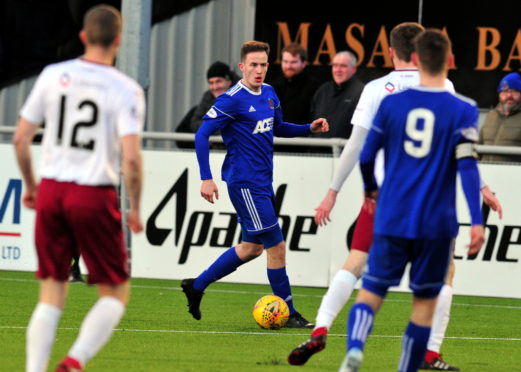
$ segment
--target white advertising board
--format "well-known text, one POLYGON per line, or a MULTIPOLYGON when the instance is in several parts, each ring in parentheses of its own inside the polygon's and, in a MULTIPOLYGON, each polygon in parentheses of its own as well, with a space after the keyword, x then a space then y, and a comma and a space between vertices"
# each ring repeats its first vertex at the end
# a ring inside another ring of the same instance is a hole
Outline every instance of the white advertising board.
MULTIPOLYGON (((0 270, 35 271, 37 263, 34 247, 34 227, 35 215, 34 211, 26 208, 21 205, 21 199, 23 191, 23 183, 17 165, 13 146, 8 145, 0 145, 0 260, 0 270)), ((39 147, 33 147, 33 160, 37 160, 39 151, 39 147)))
MULTIPOLYGON (((216 181, 220 192, 220 199, 212 205, 199 196, 200 183, 197 162, 193 152, 156 151, 144 151, 145 181, 142 202, 142 215, 147 231, 132 237, 132 273, 133 277, 176 279, 195 277, 228 248, 240 240, 240 229, 223 182, 216 181)), ((359 172, 355 169, 338 196, 330 224, 324 227, 316 227, 312 222, 314 211, 327 191, 336 160, 325 157, 303 157, 276 155, 275 160, 274 187, 277 197, 281 225, 286 237, 288 274, 293 285, 326 287, 347 256, 347 237, 362 203, 362 187, 359 172)), ((480 164, 482 177, 496 193, 504 208, 504 217, 500 221, 496 213, 490 212, 487 220, 486 235, 487 240, 481 252, 473 259, 466 258, 465 250, 469 240, 468 215, 466 203, 462 193, 458 192, 458 211, 461 228, 456 243, 456 273, 454 281, 455 294, 521 298, 521 220, 521 170, 519 166, 480 164)), ((2 164, 0 175, 0 270, 34 271, 36 267, 33 238, 34 212, 21 207, 20 198, 23 190, 12 147, 8 145, 0 145, 0 157, 2 164)), ((262 256, 244 265, 223 280, 229 282, 268 283, 266 272, 266 259, 262 256)), ((212 154, 211 163, 214 179, 219 180, 223 154, 212 154)), ((407 291, 407 279, 396 290, 407 291)), ((38 149, 36 145, 32 150, 37 165, 38 149)))

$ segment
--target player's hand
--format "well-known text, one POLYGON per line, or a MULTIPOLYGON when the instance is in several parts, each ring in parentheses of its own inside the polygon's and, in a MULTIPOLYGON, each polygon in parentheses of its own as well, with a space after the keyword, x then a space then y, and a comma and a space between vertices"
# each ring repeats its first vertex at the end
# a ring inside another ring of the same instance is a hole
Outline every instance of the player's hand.
POLYGON ((218 189, 216 185, 212 179, 207 179, 209 180, 204 180, 202 181, 201 192, 201 196, 206 200, 211 203, 214 203, 214 194, 217 201, 219 198, 219 193, 218 189))
POLYGON ((469 245, 468 246, 468 255, 474 255, 478 253, 482 246, 484 242, 484 230, 483 225, 472 225, 471 230, 471 241, 469 245))
POLYGON ((364 202, 362 208, 364 210, 368 213, 372 215, 375 213, 376 207, 377 196, 378 192, 376 191, 369 191, 371 192, 366 191, 365 193, 364 191, 364 202))
POLYGON ((35 188, 29 189, 31 188, 27 188, 22 198, 22 202, 25 207, 31 209, 35 209, 36 207, 37 189, 35 188))
POLYGON ((502 211, 502 207, 499 201, 492 192, 489 188, 488 186, 484 186, 481 190, 481 191, 483 198, 484 203, 488 206, 493 210, 497 212, 500 219, 502 219, 503 212, 502 211))
POLYGON ((139 233, 139 232, 143 231, 143 224, 140 217, 139 211, 135 209, 130 209, 127 214, 127 223, 130 229, 133 233, 139 233))
POLYGON ((335 204, 336 200, 337 191, 329 189, 325 197, 319 206, 315 210, 315 216, 314 220, 316 224, 320 226, 324 226, 331 221, 330 217, 330 213, 333 208, 335 204))
POLYGON ((312 122, 310 126, 310 131, 313 133, 329 132, 329 125, 326 119, 324 118, 318 118, 312 122))

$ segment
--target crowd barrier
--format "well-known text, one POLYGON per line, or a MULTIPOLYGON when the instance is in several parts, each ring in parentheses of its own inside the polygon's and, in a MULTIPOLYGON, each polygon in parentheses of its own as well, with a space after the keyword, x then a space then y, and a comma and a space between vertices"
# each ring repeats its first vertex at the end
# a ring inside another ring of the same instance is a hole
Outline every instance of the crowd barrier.
MULTIPOLYGON (((142 215, 146 228, 144 233, 131 236, 131 269, 133 277, 179 279, 196 276, 229 247, 239 241, 240 230, 223 182, 217 181, 221 198, 214 204, 207 203, 199 194, 200 182, 197 162, 193 151, 170 151, 144 150, 145 179, 142 202, 142 215)), ((276 192, 280 223, 286 238, 287 250, 288 274, 293 285, 326 287, 349 253, 347 247, 347 239, 362 203, 362 187, 360 175, 356 169, 344 185, 332 214, 332 221, 326 227, 317 227, 313 222, 314 211, 327 191, 338 157, 275 155, 274 188, 276 192)), ((504 208, 504 217, 501 221, 494 212, 489 212, 486 223, 486 243, 476 258, 466 257, 466 245, 469 241, 469 218, 466 203, 460 189, 457 197, 460 232, 456 241, 456 272, 454 290, 455 294, 521 298, 521 220, 521 169, 518 165, 480 164, 481 176, 496 194, 504 208)), ((21 206, 23 187, 11 144, 1 144, 2 169, 0 176, 0 270, 34 271, 36 267, 33 237, 35 213, 21 206)), ((223 280, 230 282, 253 283, 267 283, 265 258, 260 257, 244 266, 223 280)), ((220 179, 220 167, 224 157, 221 152, 211 155, 211 164, 215 180, 220 179)), ((39 145, 34 145, 33 150, 35 165, 38 161, 39 145)), ((407 280, 395 290, 408 291, 407 280)))

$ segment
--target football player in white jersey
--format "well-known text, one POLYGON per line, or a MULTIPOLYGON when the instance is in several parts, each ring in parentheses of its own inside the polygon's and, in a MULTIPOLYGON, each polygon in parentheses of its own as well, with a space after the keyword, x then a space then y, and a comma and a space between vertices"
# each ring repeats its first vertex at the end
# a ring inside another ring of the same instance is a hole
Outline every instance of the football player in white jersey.
MULTIPOLYGON (((335 171, 329 190, 320 205, 316 208, 315 221, 318 225, 325 225, 330 221, 330 214, 339 191, 356 164, 375 115, 382 99, 388 95, 419 85, 419 73, 411 58, 414 48, 413 39, 424 30, 423 26, 412 22, 405 22, 394 27, 390 35, 390 53, 395 69, 383 77, 367 83, 363 91, 351 121, 353 125, 352 133, 341 154, 339 164, 335 171)), ((316 318, 316 325, 309 339, 294 349, 289 355, 288 360, 290 364, 299 365, 304 364, 314 354, 324 349, 328 330, 336 317, 348 300, 365 266, 373 237, 373 222, 374 214, 362 207, 359 213, 349 254, 341 269, 336 273, 323 299, 316 318)), ((452 299, 452 280, 456 269, 452 260, 446 282, 439 296, 425 362, 421 368, 440 370, 460 370, 456 367, 450 365, 441 359, 440 348, 448 324, 452 299)), ((487 186, 483 184, 481 190, 485 203, 502 216, 501 205, 487 186)), ((376 159, 375 175, 380 185, 383 179, 383 152, 376 159)), ((450 81, 446 80, 446 88, 454 93, 454 87, 450 81)))
POLYGON ((143 128, 145 104, 143 90, 135 81, 112 67, 121 39, 121 15, 114 7, 100 5, 89 10, 84 17, 84 27, 79 36, 85 46, 85 53, 81 58, 50 65, 42 72, 23 107, 13 141, 18 162, 25 184, 23 203, 28 208, 36 209, 35 241, 38 258, 38 269, 36 275, 40 280, 39 300, 27 327, 26 372, 45 372, 67 293, 67 284, 71 259, 75 253, 81 253, 89 272, 88 282, 99 286, 99 298, 84 319, 77 339, 56 371, 82 371, 85 365, 108 340, 123 315, 129 294, 129 264, 124 241, 116 187, 119 183, 121 155, 123 174, 130 201, 130 208, 127 218, 130 229, 139 233, 143 228, 139 212, 139 206, 142 183, 142 169, 140 145, 140 134, 143 128), (40 184, 33 173, 30 145, 35 134, 44 121, 45 126, 40 155, 40 184))

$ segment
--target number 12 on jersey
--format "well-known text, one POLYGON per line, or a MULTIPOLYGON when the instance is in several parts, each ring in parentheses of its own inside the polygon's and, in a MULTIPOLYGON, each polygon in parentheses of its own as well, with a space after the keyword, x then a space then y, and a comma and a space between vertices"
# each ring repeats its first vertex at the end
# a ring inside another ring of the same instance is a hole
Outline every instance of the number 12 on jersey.
MULTIPOLYGON (((79 131, 83 127, 91 127, 96 125, 98 120, 98 106, 93 100, 84 100, 78 104, 77 110, 81 111, 90 110, 90 119, 85 121, 80 121, 74 124, 73 123, 70 147, 94 151, 95 141, 93 138, 86 142, 79 142, 77 139, 79 131)), ((67 96, 63 94, 60 98, 60 104, 57 137, 57 144, 62 145, 64 125, 66 118, 66 106, 67 96)))

